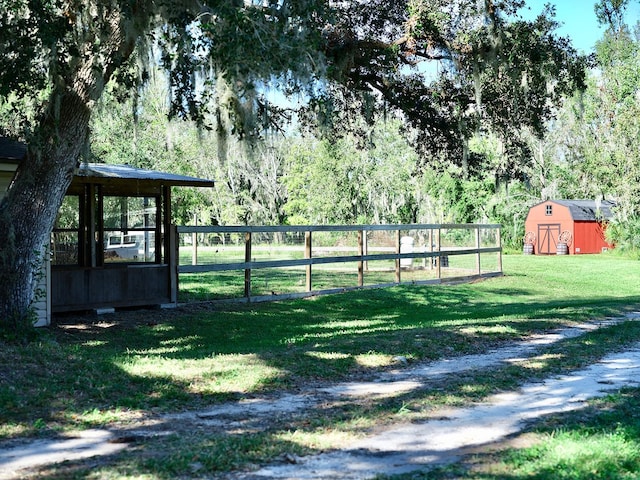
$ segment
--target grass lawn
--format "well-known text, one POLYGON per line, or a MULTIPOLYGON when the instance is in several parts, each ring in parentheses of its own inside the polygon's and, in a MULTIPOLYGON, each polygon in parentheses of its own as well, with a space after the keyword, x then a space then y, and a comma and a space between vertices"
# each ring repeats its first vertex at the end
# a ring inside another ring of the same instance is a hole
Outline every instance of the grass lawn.
MULTIPOLYGON (((197 409, 215 403, 278 390, 294 390, 305 385, 361 377, 394 365, 393 358, 401 354, 412 362, 485 351, 506 342, 555 327, 616 314, 640 306, 640 262, 611 255, 542 257, 514 255, 504 257, 504 277, 463 285, 405 286, 267 304, 220 306, 210 309, 192 307, 168 312, 151 310, 91 318, 83 325, 63 323, 42 333, 36 342, 28 345, 0 344, 0 440, 52 435, 73 430, 105 426, 125 426, 147 412, 158 413, 197 409)), ((400 416, 422 419, 426 411, 441 405, 461 405, 516 386, 527 380, 580 367, 631 342, 640 341, 640 326, 629 323, 550 346, 533 365, 524 364, 465 375, 435 390, 380 402, 342 405, 328 411, 275 424, 269 431, 236 433, 210 432, 156 439, 116 457, 92 473, 86 467, 49 472, 49 478, 189 478, 194 459, 208 471, 222 471, 267 461, 285 452, 304 453, 334 445, 335 439, 361 434, 374 425, 397 421, 400 416)), ((551 478, 543 474, 569 461, 550 454, 572 446, 603 452, 601 462, 573 476, 553 478, 640 478, 637 392, 632 390, 594 404, 588 412, 551 419, 530 434, 537 438, 534 446, 476 460, 478 464, 449 467, 424 478, 551 478), (618 471, 621 464, 631 476, 594 476, 594 471, 618 471)), ((579 471, 567 464, 566 471, 579 471)))

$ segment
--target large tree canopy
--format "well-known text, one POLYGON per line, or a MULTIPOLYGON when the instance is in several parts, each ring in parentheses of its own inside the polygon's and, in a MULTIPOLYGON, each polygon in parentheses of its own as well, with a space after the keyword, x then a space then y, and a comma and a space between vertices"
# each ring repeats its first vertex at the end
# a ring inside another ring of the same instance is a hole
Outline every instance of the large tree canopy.
POLYGON ((401 112, 425 162, 452 162, 461 165, 468 174, 476 166, 467 144, 472 135, 489 130, 499 135, 514 161, 504 173, 515 171, 522 152, 519 131, 525 126, 538 133, 562 95, 583 84, 585 59, 577 55, 567 40, 555 36, 553 12, 548 10, 531 22, 517 16, 523 0, 382 0, 333 2, 329 0, 158 0, 0 0, 0 109, 12 123, 1 125, 2 133, 27 142, 29 150, 0 206, 0 325, 15 328, 26 321, 40 254, 50 233, 65 192, 87 146, 90 113, 110 80, 118 83, 122 95, 135 94, 136 87, 145 81, 149 64, 157 64, 167 71, 172 104, 170 115, 195 119, 205 128, 215 128, 220 135, 254 136, 265 127, 278 127, 287 112, 268 103, 264 92, 273 87, 303 103, 300 118, 332 135, 345 130, 360 131, 363 124, 391 110, 401 112))
POLYGON ((567 39, 557 36, 553 10, 549 7, 532 21, 526 21, 517 15, 524 1, 410 0, 403 2, 375 0, 364 6, 355 1, 340 12, 339 21, 328 30, 327 56, 330 62, 329 76, 333 81, 324 93, 311 104, 333 123, 334 131, 343 132, 357 113, 367 119, 391 109, 400 110, 416 135, 415 142, 425 163, 437 164, 445 160, 461 165, 467 174, 475 167, 468 148, 468 140, 479 132, 493 131, 502 139, 512 161, 503 174, 518 175, 522 161, 528 153, 519 133, 526 128, 542 136, 547 120, 552 117, 563 96, 575 90, 584 88, 584 77, 588 59, 577 54, 567 39))
POLYGON ((245 112, 263 109, 264 104, 255 93, 257 81, 276 78, 295 88, 308 80, 321 64, 319 43, 322 29, 328 18, 327 2, 316 0, 302 2, 188 1, 113 0, 109 1, 39 0, 3 0, 0 4, 0 94, 3 110, 16 111, 12 125, 3 125, 4 131, 28 143, 28 153, 19 165, 14 180, 0 206, 0 275, 3 287, 0 291, 0 324, 14 329, 28 322, 28 308, 33 297, 34 279, 59 206, 86 147, 90 114, 109 80, 118 81, 124 92, 131 91, 145 78, 145 65, 157 61, 168 71, 173 99, 171 114, 202 119, 210 92, 218 92, 218 111, 230 112, 228 123, 239 132, 252 116, 245 112))

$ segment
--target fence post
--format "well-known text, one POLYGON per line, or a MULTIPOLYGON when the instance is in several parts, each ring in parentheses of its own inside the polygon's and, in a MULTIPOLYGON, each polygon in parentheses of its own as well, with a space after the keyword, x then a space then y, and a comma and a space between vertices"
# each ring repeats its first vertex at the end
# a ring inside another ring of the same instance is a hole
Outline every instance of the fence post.
MULTIPOLYGON (((198 263, 198 254, 197 249, 198 237, 197 232, 193 231, 191 235, 192 237, 192 265, 197 265, 198 263)), ((198 215, 194 214, 194 226, 198 227, 197 226, 197 216, 198 215)))
MULTIPOLYGON (((368 255, 368 239, 367 232, 368 231, 364 230, 362 231, 363 237, 363 253, 365 256, 368 255)), ((364 261, 364 271, 368 272, 369 268, 368 261, 364 261)))
POLYGON ((419 237, 422 241, 421 253, 423 254, 422 257, 422 270, 426 269, 427 263, 427 258, 426 254, 427 250, 427 245, 428 237, 423 239, 421 238, 423 237, 419 237))
MULTIPOLYGON (((366 239, 366 231, 362 230, 358 230, 357 242, 358 244, 358 255, 362 258, 363 254, 364 255, 366 239)), ((362 287, 364 283, 364 263, 362 259, 358 263, 358 286, 362 287)))
POLYGON ((498 253, 498 269, 501 274, 503 273, 502 256, 501 234, 501 228, 499 225, 497 228, 497 245, 500 249, 498 253))
MULTIPOLYGON (((401 268, 400 266, 401 264, 399 256, 395 261, 395 279, 396 283, 400 283, 401 281, 401 268)), ((396 254, 399 255, 400 253, 400 245, 401 231, 399 228, 396 233, 396 254)))
POLYGON ((168 240, 167 245, 170 253, 169 258, 169 278, 170 302, 173 304, 177 304, 178 299, 179 279, 178 271, 179 257, 179 246, 177 229, 177 225, 171 225, 168 234, 168 240))
MULTIPOLYGON (((305 259, 312 259, 312 232, 308 230, 305 234, 305 259)), ((312 289, 312 265, 310 264, 306 266, 306 291, 311 293, 312 289)))
MULTIPOLYGON (((244 296, 249 300, 251 296, 251 268, 245 268, 244 281, 244 296)), ((251 232, 245 232, 245 262, 250 264, 252 253, 252 243, 251 232)))
MULTIPOLYGON (((428 242, 429 246, 428 250, 431 254, 433 254, 434 248, 433 229, 431 228, 429 229, 428 238, 428 242)), ((433 270, 435 263, 434 258, 436 258, 432 255, 429 257, 430 270, 433 270)))
POLYGON ((441 270, 442 256, 440 255, 441 249, 441 228, 438 226, 436 239, 437 243, 436 242, 437 260, 437 278, 441 280, 441 270))
POLYGON ((476 264, 477 270, 478 275, 481 275, 481 260, 480 245, 481 247, 480 238, 480 227, 478 224, 476 227, 475 243, 475 247, 477 250, 476 264))

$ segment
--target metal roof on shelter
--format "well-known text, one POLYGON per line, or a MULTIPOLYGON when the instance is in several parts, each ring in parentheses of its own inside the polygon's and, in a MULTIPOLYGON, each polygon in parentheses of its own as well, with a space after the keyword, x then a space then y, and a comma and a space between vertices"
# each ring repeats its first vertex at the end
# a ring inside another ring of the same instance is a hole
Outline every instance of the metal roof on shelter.
POLYGON ((567 207, 574 221, 592 221, 604 219, 611 219, 613 216, 612 208, 616 206, 616 203, 612 201, 604 200, 597 202, 593 200, 550 200, 550 202, 558 204, 567 207))
MULTIPOLYGON (((117 183, 122 184, 126 182, 134 181, 139 184, 177 186, 214 187, 214 181, 200 178, 132 167, 127 165, 111 165, 99 163, 81 163, 74 177, 74 182, 85 183, 117 183)), ((27 152, 27 147, 25 143, 0 136, 0 161, 9 164, 18 164, 20 160, 24 158, 27 152)))
POLYGON ((83 181, 101 183, 118 183, 126 181, 136 181, 142 183, 181 186, 187 186, 210 187, 214 186, 214 181, 200 178, 132 167, 127 165, 116 165, 96 163, 82 163, 76 173, 76 180, 83 181))

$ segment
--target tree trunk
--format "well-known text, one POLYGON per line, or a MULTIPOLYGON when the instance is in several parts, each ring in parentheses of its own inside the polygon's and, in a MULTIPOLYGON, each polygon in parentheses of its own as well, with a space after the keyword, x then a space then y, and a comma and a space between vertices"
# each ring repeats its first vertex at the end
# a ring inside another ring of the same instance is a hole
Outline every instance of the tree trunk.
POLYGON ((28 139, 27 156, 20 163, 7 194, 0 203, 0 329, 17 332, 22 328, 31 326, 29 311, 40 269, 49 247, 50 235, 65 194, 70 184, 82 153, 87 145, 91 105, 98 100, 115 69, 127 62, 135 47, 136 39, 147 31, 155 3, 142 0, 132 2, 123 10, 117 2, 106 4, 104 9, 95 10, 104 15, 92 17, 93 23, 76 30, 78 56, 59 71, 67 73, 57 77, 48 104, 32 137, 28 139))
POLYGON ((71 181, 83 149, 86 144, 90 114, 88 106, 76 93, 68 91, 58 96, 60 106, 55 116, 49 115, 42 120, 39 132, 29 143, 26 157, 19 164, 14 180, 6 196, 0 204, 0 277, 2 286, 0 290, 0 329, 15 331, 31 326, 30 306, 33 300, 35 287, 44 257, 48 251, 51 232, 64 196, 71 181))

